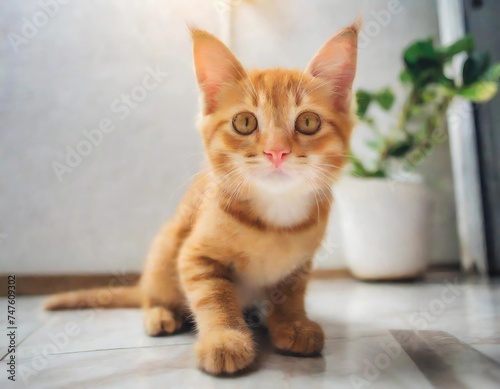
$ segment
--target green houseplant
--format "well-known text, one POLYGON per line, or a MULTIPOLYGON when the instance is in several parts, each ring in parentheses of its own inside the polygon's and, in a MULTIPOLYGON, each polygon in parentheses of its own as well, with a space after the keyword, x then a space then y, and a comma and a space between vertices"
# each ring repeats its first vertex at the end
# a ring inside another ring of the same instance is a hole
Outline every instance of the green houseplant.
POLYGON ((475 51, 473 37, 467 36, 446 47, 437 47, 431 39, 418 41, 410 45, 403 53, 404 67, 399 79, 407 93, 399 113, 394 112, 395 95, 391 88, 386 87, 376 91, 358 90, 356 94, 358 118, 370 129, 370 138, 367 143, 373 157, 369 161, 363 160, 356 152, 351 151, 349 171, 353 177, 340 182, 337 190, 343 211, 342 222, 345 257, 352 273, 361 279, 401 279, 418 277, 425 271, 429 257, 430 212, 432 204, 430 192, 419 181, 415 169, 430 153, 435 146, 446 139, 446 114, 452 100, 458 96, 476 103, 488 101, 497 94, 500 64, 492 64, 488 54, 475 51), (454 79, 448 75, 447 66, 456 55, 466 55, 460 79, 454 79), (389 130, 381 129, 377 122, 373 107, 395 117, 395 124, 389 130))
POLYGON ((374 118, 369 115, 369 108, 374 104, 387 111, 391 109, 395 100, 394 92, 389 87, 373 92, 359 89, 356 94, 358 118, 373 128, 373 138, 366 144, 377 153, 377 157, 370 166, 366 166, 353 152, 351 159, 352 166, 351 173, 358 177, 391 177, 389 160, 396 159, 404 163, 404 169, 413 169, 426 154, 425 151, 434 146, 433 133, 436 129, 440 131, 445 127, 446 112, 454 97, 459 96, 475 103, 483 103, 493 98, 498 90, 498 80, 500 76, 500 64, 492 64, 488 53, 474 51, 474 42, 472 36, 466 36, 449 46, 441 48, 435 46, 431 39, 416 42, 408 47, 403 54, 404 68, 400 75, 400 79, 408 91, 406 99, 399 114, 397 124, 388 132, 384 133, 378 130, 374 118), (460 80, 455 80, 447 76, 446 67, 453 57, 462 53, 467 53, 460 80))

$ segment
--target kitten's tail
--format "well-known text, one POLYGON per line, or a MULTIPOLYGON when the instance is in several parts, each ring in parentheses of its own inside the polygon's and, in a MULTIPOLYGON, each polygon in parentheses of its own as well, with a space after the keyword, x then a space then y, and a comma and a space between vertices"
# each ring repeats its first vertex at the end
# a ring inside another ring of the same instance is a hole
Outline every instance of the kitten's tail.
POLYGON ((51 296, 44 302, 44 310, 84 309, 93 308, 135 308, 141 306, 141 295, 140 286, 133 286, 110 288, 100 288, 74 291, 56 294, 51 296))

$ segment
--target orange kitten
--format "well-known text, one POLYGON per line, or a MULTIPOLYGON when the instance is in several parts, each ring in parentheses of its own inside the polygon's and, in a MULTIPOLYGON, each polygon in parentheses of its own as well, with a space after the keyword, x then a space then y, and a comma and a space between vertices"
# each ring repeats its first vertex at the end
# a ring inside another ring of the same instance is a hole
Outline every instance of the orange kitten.
MULTIPOLYGON (((162 229, 152 244, 140 283, 136 287, 112 289, 112 300, 106 302, 105 307, 143 307, 145 330, 151 336, 172 333, 179 329, 188 315, 194 315, 198 332, 196 352, 200 368, 212 374, 234 373, 247 367, 254 361, 256 350, 251 332, 245 323, 242 310, 248 303, 249 292, 258 293, 273 304, 266 320, 272 346, 281 351, 306 356, 321 353, 325 337, 319 325, 306 317, 304 296, 312 259, 324 235, 332 199, 330 187, 342 168, 354 120, 351 110, 351 88, 356 69, 358 22, 331 37, 313 59, 305 72, 281 69, 246 71, 226 46, 211 34, 192 28, 195 69, 203 100, 200 127, 210 167, 208 172, 196 180, 183 199, 176 214, 162 229)), ((101 289, 56 294, 47 301, 46 308, 50 310, 102 306, 96 301, 101 289)))

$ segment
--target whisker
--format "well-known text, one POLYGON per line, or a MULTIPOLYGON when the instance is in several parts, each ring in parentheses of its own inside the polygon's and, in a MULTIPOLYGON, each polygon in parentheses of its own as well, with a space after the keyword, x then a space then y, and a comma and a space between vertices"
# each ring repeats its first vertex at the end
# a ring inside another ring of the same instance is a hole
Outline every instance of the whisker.
MULTIPOLYGON (((319 204, 316 192, 316 191, 317 190, 313 190, 313 192, 317 207, 317 218, 319 221, 319 204)), ((315 189, 316 189, 314 182, 307 174, 306 177, 306 178, 310 183, 313 187, 315 189)))

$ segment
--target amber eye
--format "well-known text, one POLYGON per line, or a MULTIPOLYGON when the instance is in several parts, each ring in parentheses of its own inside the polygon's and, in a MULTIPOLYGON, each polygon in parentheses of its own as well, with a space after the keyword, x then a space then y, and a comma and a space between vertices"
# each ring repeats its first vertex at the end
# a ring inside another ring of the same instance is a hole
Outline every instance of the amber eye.
POLYGON ((240 134, 245 135, 249 135, 255 131, 257 127, 257 119, 252 113, 248 112, 241 112, 234 117, 232 121, 233 128, 240 134))
POLYGON ((321 124, 320 117, 316 113, 310 112, 303 112, 297 117, 295 125, 295 130, 303 134, 307 135, 311 135, 315 133, 319 130, 321 124))

